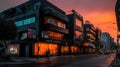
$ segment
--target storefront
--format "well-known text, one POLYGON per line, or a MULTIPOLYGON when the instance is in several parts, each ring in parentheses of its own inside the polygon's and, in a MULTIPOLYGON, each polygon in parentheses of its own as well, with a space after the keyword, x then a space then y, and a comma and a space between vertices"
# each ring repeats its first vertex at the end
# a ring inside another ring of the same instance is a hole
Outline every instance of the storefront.
POLYGON ((79 47, 77 46, 71 46, 71 50, 72 54, 76 54, 79 53, 79 47))
POLYGON ((69 54, 69 46, 61 46, 61 54, 65 55, 68 54, 69 54))
POLYGON ((50 51, 50 55, 57 55, 58 51, 58 44, 51 43, 43 42, 38 42, 40 43, 35 43, 34 46, 34 55, 37 56, 46 56, 46 53, 49 49, 50 51))
POLYGON ((95 44, 88 43, 90 42, 85 42, 83 45, 83 50, 82 48, 83 52, 84 53, 95 53, 95 49, 96 49, 94 45, 95 44))
POLYGON ((9 55, 12 55, 19 56, 20 52, 20 44, 10 44, 9 46, 8 44, 8 48, 7 51, 9 55))

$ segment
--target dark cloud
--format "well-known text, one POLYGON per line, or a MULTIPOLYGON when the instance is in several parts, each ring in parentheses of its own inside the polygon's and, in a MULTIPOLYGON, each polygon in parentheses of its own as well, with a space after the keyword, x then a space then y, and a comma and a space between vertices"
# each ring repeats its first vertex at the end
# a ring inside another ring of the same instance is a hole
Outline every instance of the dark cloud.
POLYGON ((27 0, 0 0, 0 12, 12 7, 13 7, 26 1, 29 1, 27 0))
MULTIPOLYGON (((61 8, 62 9, 66 11, 68 11, 72 9, 75 9, 81 11, 86 11, 84 12, 88 11, 87 12, 91 11, 89 12, 93 11, 97 11, 95 10, 100 11, 105 11, 114 10, 116 0, 47 0, 61 8)), ((17 5, 26 1, 29 1, 27 0, 0 0, 0 11, 2 11, 6 9, 17 5)))

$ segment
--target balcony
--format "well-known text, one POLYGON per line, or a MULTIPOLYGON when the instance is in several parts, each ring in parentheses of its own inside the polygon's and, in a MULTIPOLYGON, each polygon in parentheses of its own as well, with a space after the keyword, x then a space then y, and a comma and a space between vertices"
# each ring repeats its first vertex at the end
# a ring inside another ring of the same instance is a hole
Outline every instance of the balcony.
POLYGON ((57 11, 54 9, 50 7, 45 7, 44 9, 45 15, 51 15, 55 16, 55 17, 67 22, 68 22, 69 19, 68 19, 66 15, 63 14, 58 11, 57 11))
POLYGON ((75 26, 75 29, 82 32, 83 30, 83 28, 78 26, 75 26))
POLYGON ((61 28, 52 24, 45 24, 44 27, 44 29, 55 31, 65 34, 68 34, 69 32, 67 29, 61 28))

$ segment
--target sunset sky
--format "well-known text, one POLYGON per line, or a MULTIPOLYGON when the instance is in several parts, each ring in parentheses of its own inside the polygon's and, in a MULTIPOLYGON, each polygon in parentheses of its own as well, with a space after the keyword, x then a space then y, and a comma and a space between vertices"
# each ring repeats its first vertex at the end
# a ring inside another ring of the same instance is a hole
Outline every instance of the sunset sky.
MULTIPOLYGON (((111 36, 115 38, 116 41, 116 31, 117 33, 116 28, 117 30, 116 24, 113 23, 116 23, 115 12, 115 8, 116 0, 47 0, 49 1, 65 11, 67 13, 69 13, 71 9, 75 9, 77 11, 84 17, 84 21, 87 20, 88 20, 96 26, 94 27, 97 27, 101 29, 103 33, 104 32, 108 32, 112 35, 111 36)), ((0 12, 8 8, 12 7, 29 0, 0 0, 0 12)))

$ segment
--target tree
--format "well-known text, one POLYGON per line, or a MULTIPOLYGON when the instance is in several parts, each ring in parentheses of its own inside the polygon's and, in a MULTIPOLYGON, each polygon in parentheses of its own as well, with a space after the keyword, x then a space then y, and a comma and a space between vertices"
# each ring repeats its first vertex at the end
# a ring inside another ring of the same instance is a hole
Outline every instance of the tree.
POLYGON ((0 19, 0 40, 8 40, 15 39, 15 38, 17 35, 17 28, 15 24, 13 23, 15 22, 10 21, 6 21, 2 19, 0 19))

